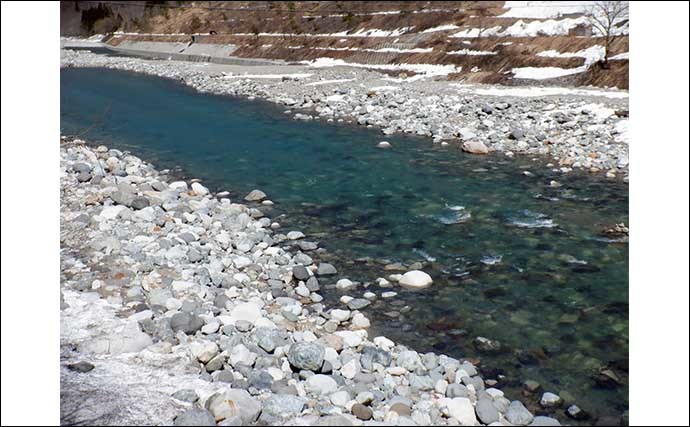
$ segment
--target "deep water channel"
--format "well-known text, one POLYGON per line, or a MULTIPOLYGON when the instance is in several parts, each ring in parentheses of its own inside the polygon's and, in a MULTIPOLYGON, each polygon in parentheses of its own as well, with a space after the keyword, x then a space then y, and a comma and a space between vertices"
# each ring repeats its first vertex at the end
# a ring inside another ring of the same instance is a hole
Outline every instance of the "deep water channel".
MULTIPOLYGON (((608 367, 625 379, 628 359, 628 245, 600 234, 604 227, 628 220, 628 184, 576 172, 565 175, 549 171, 543 159, 467 155, 452 145, 442 147, 425 138, 406 136, 385 137, 378 131, 348 124, 295 121, 279 106, 265 102, 202 94, 170 80, 105 69, 62 69, 61 74, 61 133, 82 135, 84 139, 132 152, 160 168, 171 168, 180 176, 200 178, 211 190, 228 190, 234 202, 256 187, 264 191, 277 205, 262 210, 289 230, 299 229, 329 252, 326 259, 335 263, 341 277, 364 282, 398 272, 384 270, 384 264, 421 262, 434 279, 433 287, 419 292, 380 288, 374 283, 368 289, 378 293, 395 290, 399 296, 380 300, 362 310, 373 320, 370 333, 381 334, 419 350, 480 359, 484 378, 502 378, 502 388, 513 398, 520 397, 521 382, 528 379, 540 382, 545 390, 571 397, 582 408, 599 415, 619 415, 628 409, 627 386, 603 387, 594 380, 599 369, 608 367), (477 335, 500 341, 503 350, 497 354, 479 352, 472 343, 477 335), (391 142, 392 149, 375 148, 383 138, 391 142), (555 189, 548 184, 553 178, 563 184, 555 189)), ((336 289, 324 292, 329 305, 339 305, 336 289)), ((347 294, 358 297, 366 290, 362 287, 347 294)), ((562 419, 563 408, 555 413, 562 419)))

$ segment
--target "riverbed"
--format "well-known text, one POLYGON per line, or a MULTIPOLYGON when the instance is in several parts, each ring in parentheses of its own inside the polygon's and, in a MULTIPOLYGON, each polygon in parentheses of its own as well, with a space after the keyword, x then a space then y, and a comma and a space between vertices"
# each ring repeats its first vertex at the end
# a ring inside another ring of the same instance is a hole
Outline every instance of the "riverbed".
MULTIPOLYGON (((547 390, 576 396, 579 405, 597 414, 619 414, 627 409, 627 387, 601 388, 593 379, 599 369, 611 366, 624 374, 628 356, 628 243, 602 235, 602 230, 615 223, 628 222, 628 184, 577 172, 562 175, 543 166, 548 158, 507 158, 501 155, 476 156, 464 153, 455 145, 432 145, 427 138, 387 135, 392 149, 376 148, 382 137, 378 131, 341 123, 297 122, 276 104, 231 97, 199 94, 191 88, 169 80, 104 69, 62 69, 61 74, 61 128, 63 134, 78 134, 91 141, 131 151, 176 176, 201 178, 211 190, 227 190, 236 201, 256 187, 266 192, 275 205, 260 208, 285 228, 301 230, 327 250, 321 258, 336 261, 342 276, 366 284, 346 293, 359 298, 366 290, 398 292, 390 299, 381 298, 363 310, 373 321, 372 329, 421 351, 432 350, 460 357, 477 357, 490 378, 504 375, 504 388, 517 394, 523 380, 537 380, 547 390), (381 288, 373 280, 396 273, 417 262, 435 279, 432 288, 419 292, 381 288), (503 349, 496 353, 480 352, 472 343, 478 335, 499 341, 503 349)), ((327 303, 335 307, 342 293, 326 288, 327 303)))

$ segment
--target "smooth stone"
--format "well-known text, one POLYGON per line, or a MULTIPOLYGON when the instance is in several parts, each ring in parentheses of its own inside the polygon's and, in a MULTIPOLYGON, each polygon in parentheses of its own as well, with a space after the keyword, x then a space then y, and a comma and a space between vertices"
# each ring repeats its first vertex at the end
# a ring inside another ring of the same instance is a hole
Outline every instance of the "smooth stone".
POLYGON ((351 400, 351 396, 350 395, 347 391, 343 390, 334 393, 329 396, 329 398, 332 404, 336 406, 343 407, 351 400))
POLYGON ((223 392, 214 394, 207 402, 207 409, 209 409, 217 421, 228 420, 238 416, 244 426, 253 423, 257 418, 261 410, 261 404, 245 390, 237 389, 230 389, 223 392))
POLYGON ((391 146, 392 145, 388 142, 386 141, 382 141, 377 144, 378 149, 379 148, 390 148, 391 146))
POLYGON ((540 400, 540 405, 545 408, 551 408, 560 406, 564 402, 559 395, 549 392, 545 392, 542 396, 540 400))
POLYGON ((255 304, 251 303, 242 303, 235 306, 230 313, 230 320, 232 325, 239 320, 243 320, 255 324, 257 320, 261 318, 261 311, 259 307, 255 304))
POLYGON ((290 240, 297 240, 305 237, 304 233, 303 233, 300 231, 291 231, 287 233, 286 237, 290 240))
POLYGON ((85 373, 90 371, 94 369, 95 366, 89 362, 85 361, 79 361, 79 362, 72 364, 68 364, 67 367, 68 369, 76 372, 85 373))
POLYGON ((373 410, 370 408, 360 403, 357 403, 352 406, 351 411, 354 416, 361 420, 366 421, 370 420, 373 416, 373 410))
POLYGON ((545 416, 535 416, 533 420, 529 425, 530 426, 561 426, 560 422, 557 420, 553 418, 545 416))
POLYGON ((577 420, 584 420, 589 418, 589 414, 576 405, 572 405, 568 407, 566 411, 566 415, 571 418, 577 420))
POLYGON ((244 200, 257 202, 262 200, 266 198, 266 194, 262 191, 257 189, 255 189, 245 196, 244 200))
POLYGON ((201 196, 205 196, 205 195, 209 194, 209 190, 198 182, 195 182, 191 184, 191 188, 194 193, 201 196))
POLYGON ((411 416, 412 412, 410 406, 404 403, 400 402, 396 402, 390 406, 389 411, 396 412, 398 415, 403 416, 411 416))
POLYGON ((333 275, 337 274, 337 272, 336 268, 332 265, 328 263, 320 263, 317 269, 317 270, 316 274, 320 276, 333 275))
POLYGON ((520 401, 512 401, 509 406, 504 416, 511 424, 519 426, 524 426, 529 425, 532 421, 534 417, 525 407, 520 401))
POLYGON ((306 401, 304 398, 288 394, 272 394, 264 403, 262 412, 275 417, 289 417, 299 415, 306 406, 306 401))
POLYGON ((293 275, 297 280, 304 281, 308 280, 310 277, 310 275, 307 269, 302 265, 297 265, 292 268, 292 273, 293 275))
POLYGON ((338 385, 334 378, 331 376, 320 374, 315 374, 308 378, 305 384, 305 389, 314 394, 319 395, 330 394, 334 392, 338 389, 338 385))
POLYGON ((446 390, 446 395, 448 398, 465 397, 469 397, 470 394, 469 391, 465 385, 456 383, 452 383, 454 384, 449 384, 446 390))
POLYGON ((433 282, 432 278, 426 273, 420 270, 413 270, 407 272, 403 274, 398 283, 403 287, 407 289, 422 289, 430 286, 433 282))
POLYGON ((475 408, 477 416, 481 422, 485 424, 489 424, 493 422, 497 422, 499 419, 499 415, 498 411, 493 404, 492 399, 484 398, 486 399, 479 399, 476 404, 475 408))
POLYGON ((205 363, 209 361, 218 353, 219 349, 216 343, 211 341, 203 340, 192 341, 189 346, 192 353, 200 362, 205 363))
POLYGON ((369 300, 361 298, 355 298, 347 303, 348 307, 352 310, 359 310, 371 304, 369 300))
POLYGON ((294 367, 298 369, 308 370, 316 372, 320 370, 324 361, 325 351, 324 346, 316 342, 299 342, 291 345, 290 349, 288 351, 288 362, 294 367))
POLYGON ((461 425, 469 426, 473 426, 477 424, 477 420, 474 408, 471 402, 468 398, 458 397, 450 400, 447 405, 449 414, 450 416, 460 422, 461 425))
POLYGON ((488 154, 489 151, 486 145, 480 141, 473 140, 471 141, 467 141, 463 142, 462 147, 461 147, 463 151, 473 154, 488 154))
POLYGON ((171 327, 174 332, 181 331, 188 335, 193 335, 197 331, 201 329, 204 325, 204 321, 200 317, 184 312, 174 314, 171 318, 170 323, 171 327))
POLYGON ((216 421, 213 414, 209 411, 204 409, 194 408, 187 410, 175 418, 173 424, 175 426, 216 426, 216 421))

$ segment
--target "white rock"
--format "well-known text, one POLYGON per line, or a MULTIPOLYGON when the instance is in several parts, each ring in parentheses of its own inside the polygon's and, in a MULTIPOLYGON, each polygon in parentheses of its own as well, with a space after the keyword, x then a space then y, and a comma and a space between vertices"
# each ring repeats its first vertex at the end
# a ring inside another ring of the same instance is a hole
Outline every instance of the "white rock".
POLYGON ((364 337, 366 337, 366 331, 359 330, 357 331, 339 331, 335 332, 335 335, 340 336, 343 340, 344 347, 348 348, 349 347, 355 347, 359 346, 362 342, 364 337))
POLYGON ((186 191, 188 190, 188 186, 186 182, 182 181, 176 181, 169 184, 169 189, 176 191, 186 191))
POLYGON ((363 297, 368 300, 375 300, 377 296, 376 295, 375 293, 368 291, 363 294, 363 297))
POLYGON ((353 282, 348 279, 341 279, 337 281, 336 285, 336 289, 344 291, 352 288, 356 285, 353 282))
POLYGON ((460 425, 467 426, 474 426, 478 424, 474 408, 471 402, 468 398, 459 397, 448 400, 447 405, 448 411, 450 416, 460 422, 460 425))
POLYGON ((238 364, 241 364, 249 366, 253 365, 253 364, 256 359, 257 355, 251 352, 247 347, 242 344, 238 344, 232 348, 229 358, 232 365, 234 366, 238 364))
POLYGON ((384 350, 389 351, 395 346, 394 342, 387 338, 383 336, 378 336, 373 339, 374 344, 380 348, 384 350))
POLYGON ((127 210, 127 207, 122 205, 116 205, 114 206, 110 206, 104 207, 98 217, 103 220, 111 220, 116 218, 122 211, 127 210))
POLYGON ((318 395, 329 394, 335 392, 338 388, 336 381, 332 377, 325 375, 321 374, 317 374, 309 377, 306 381, 305 386, 306 390, 314 394, 318 395))
POLYGON ((351 322, 352 328, 355 329, 366 329, 370 327, 370 320, 365 316, 361 313, 355 313, 352 317, 351 322))
POLYGON ((359 370, 357 365, 357 361, 354 359, 352 359, 341 367, 340 371, 342 376, 348 379, 353 379, 359 370))
POLYGON ((310 295, 310 291, 306 286, 304 283, 300 283, 295 289, 295 292, 299 295, 303 297, 307 297, 310 295))
POLYGON ((347 391, 341 390, 343 391, 338 391, 330 395, 329 398, 332 404, 339 407, 343 407, 350 401, 351 397, 347 391))
POLYGON ((351 312, 349 310, 333 309, 335 310, 331 310, 330 315, 331 315, 331 319, 336 320, 339 322, 343 322, 348 320, 350 316, 351 312))
POLYGON ((382 141, 377 144, 377 147, 382 148, 390 148, 391 146, 392 145, 388 142, 386 141, 382 141))
POLYGON ((386 369, 386 372, 391 375, 395 376, 399 376, 407 374, 407 369, 397 366, 393 366, 395 367, 390 367, 386 369))
POLYGON ((339 301, 343 304, 347 305, 348 303, 354 299, 353 297, 346 295, 344 295, 340 297, 339 301))
POLYGON ((300 231, 289 231, 286 236, 290 240, 296 240, 304 238, 306 236, 300 231))
POLYGON ((218 353, 219 349, 217 345, 213 342, 205 340, 198 340, 192 342, 189 346, 192 353, 200 362, 205 363, 212 359, 218 353))
POLYGON ((557 407, 562 403, 562 399, 556 394, 549 392, 545 392, 542 396, 540 403, 541 406, 546 408, 557 407))
MULTIPOLYGON (((123 328, 118 330, 112 334, 87 341, 78 345, 78 351, 81 353, 112 354, 131 353, 138 352, 153 344, 151 337, 147 334, 141 331, 137 322, 128 322, 123 328)), ((97 298, 98 294, 94 293, 97 298)))
POLYGON ((236 268, 241 269, 253 263, 251 259, 245 256, 238 256, 233 259, 233 264, 234 264, 236 268))
POLYGON ((255 322, 262 317, 260 308, 256 305, 252 303, 242 303, 235 306, 230 313, 230 320, 232 325, 239 320, 244 320, 253 324, 257 323, 255 322))
POLYGON ((482 141, 473 140, 471 141, 467 141, 463 142, 462 146, 462 150, 474 154, 486 154, 490 151, 482 141))
POLYGON ((209 194, 209 190, 198 182, 195 182, 191 184, 191 188, 193 192, 197 195, 204 196, 208 194, 209 194))
POLYGON ((421 289, 430 286, 433 282, 432 278, 426 273, 422 271, 418 270, 413 270, 405 273, 399 280, 399 284, 405 288, 410 289, 421 289))
POLYGON ((171 285, 174 292, 184 292, 188 290, 195 285, 193 282, 186 281, 174 280, 171 285))
POLYGON ((206 324, 201 328, 201 332, 205 334, 212 334, 218 331, 220 327, 220 322, 214 319, 215 320, 213 320, 206 324))
POLYGON ((272 376, 272 377, 275 381, 279 381, 283 379, 285 376, 284 372, 280 369, 275 367, 270 367, 265 370, 272 376))

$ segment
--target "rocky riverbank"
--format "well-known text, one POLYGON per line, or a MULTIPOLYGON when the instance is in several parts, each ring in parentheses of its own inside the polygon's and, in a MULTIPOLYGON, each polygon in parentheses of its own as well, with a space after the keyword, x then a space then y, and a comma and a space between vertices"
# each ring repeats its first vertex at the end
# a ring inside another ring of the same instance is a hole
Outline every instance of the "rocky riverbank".
POLYGON ((403 132, 427 136, 436 143, 456 145, 466 151, 477 154, 499 152, 509 157, 517 155, 546 156, 550 159, 546 166, 562 173, 578 168, 616 178, 628 179, 628 105, 626 92, 578 89, 485 87, 470 86, 418 76, 407 78, 395 78, 370 70, 340 66, 321 68, 302 65, 240 66, 150 60, 100 55, 85 51, 61 50, 61 67, 106 67, 150 74, 180 81, 202 92, 260 98, 281 104, 298 120, 346 121, 381 128, 384 134, 403 132))
MULTIPOLYGON (((223 193, 212 194, 200 182, 168 181, 168 176, 135 156, 102 146, 94 149, 63 138, 61 145, 61 423, 114 424, 236 425, 257 424, 318 425, 560 425, 553 415, 564 400, 550 392, 543 393, 540 408, 526 408, 519 400, 511 401, 496 387, 498 378, 482 378, 472 362, 430 353, 420 354, 381 336, 369 338, 369 320, 358 309, 368 300, 350 300, 347 307, 328 308, 319 293, 321 286, 344 283, 335 266, 319 261, 320 247, 299 231, 283 229, 261 213, 261 206, 272 203, 258 190, 247 195, 247 204, 234 203, 223 193)), ((412 272, 401 284, 407 287, 429 285, 428 276, 412 272)), ((565 412, 576 419, 586 415, 573 404, 565 412)), ((369 298, 376 298, 391 289, 371 287, 369 298)))

